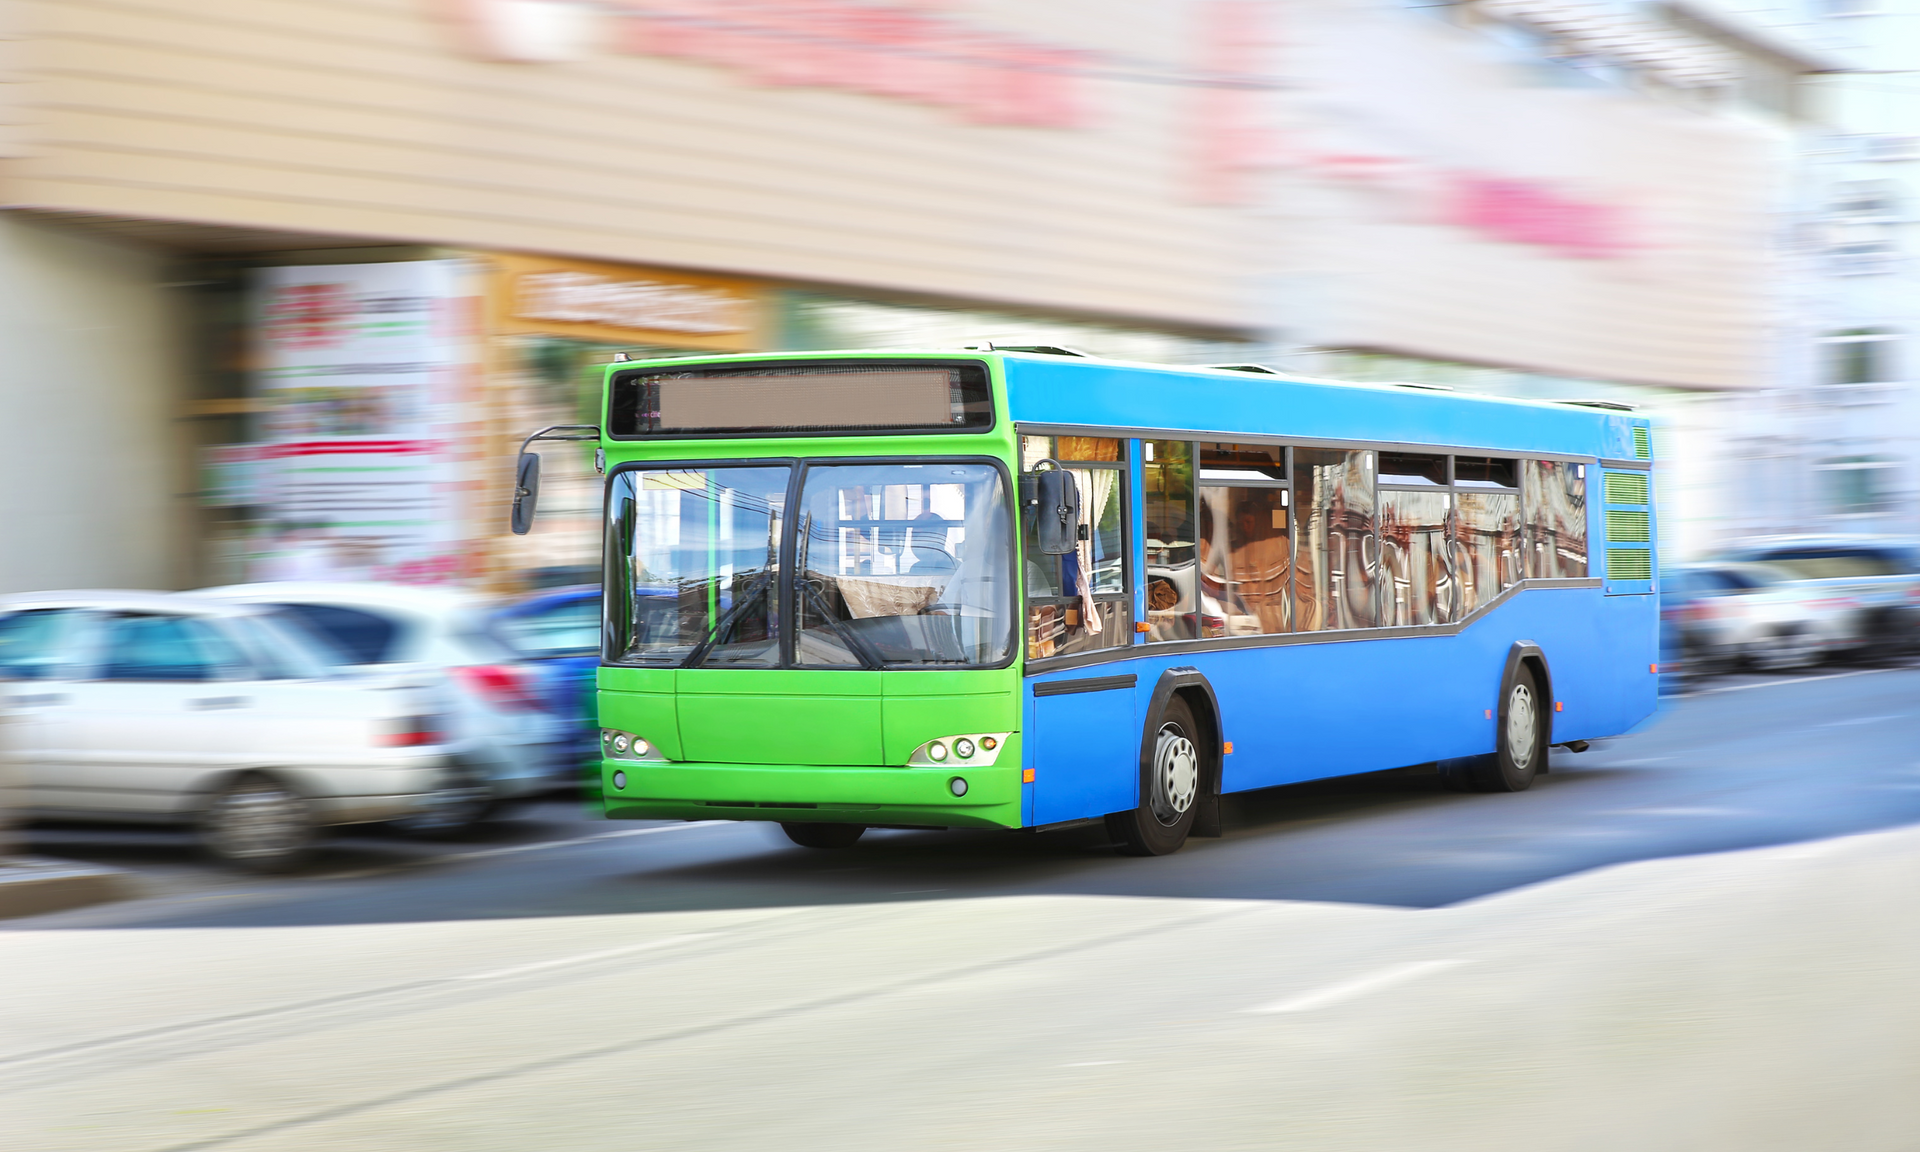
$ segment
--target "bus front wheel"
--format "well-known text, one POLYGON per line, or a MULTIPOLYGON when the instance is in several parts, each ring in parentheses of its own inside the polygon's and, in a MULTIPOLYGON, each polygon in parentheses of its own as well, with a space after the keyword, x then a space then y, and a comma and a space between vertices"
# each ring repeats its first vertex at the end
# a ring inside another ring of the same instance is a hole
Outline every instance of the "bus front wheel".
POLYGON ((788 838, 797 845, 818 849, 843 849, 851 847, 860 839, 866 830, 865 826, 855 824, 784 822, 780 825, 788 838))
POLYGON ((1186 701, 1177 695, 1167 700, 1143 768, 1138 806, 1134 810, 1107 815, 1106 826, 1125 855, 1155 856, 1173 853, 1183 845, 1192 828, 1202 789, 1206 788, 1209 775, 1205 740, 1186 701))

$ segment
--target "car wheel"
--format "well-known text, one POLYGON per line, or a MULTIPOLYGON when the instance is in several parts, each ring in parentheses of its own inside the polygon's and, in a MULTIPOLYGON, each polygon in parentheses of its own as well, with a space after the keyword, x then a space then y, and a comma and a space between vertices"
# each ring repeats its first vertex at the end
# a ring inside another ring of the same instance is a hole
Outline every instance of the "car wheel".
POLYGON ((1139 805, 1131 811, 1107 815, 1106 826, 1124 854, 1140 856, 1168 855, 1182 847, 1191 831, 1202 789, 1208 786, 1208 753, 1186 699, 1175 695, 1168 700, 1152 739, 1141 781, 1139 805))
POLYGON ((855 824, 783 822, 781 828, 792 842, 801 846, 818 849, 843 849, 852 847, 862 836, 866 830, 865 826, 855 824))
POLYGON ((208 850, 223 862, 253 871, 268 872, 287 870, 301 861, 311 849, 317 833, 310 804, 295 791, 269 776, 249 773, 226 784, 212 799, 202 817, 201 838, 208 850))
POLYGON ((490 815, 494 805, 483 778, 469 768, 456 768, 449 771, 441 786, 429 798, 427 806, 420 813, 394 822, 394 826, 409 835, 424 838, 441 838, 453 836, 472 828, 490 815))

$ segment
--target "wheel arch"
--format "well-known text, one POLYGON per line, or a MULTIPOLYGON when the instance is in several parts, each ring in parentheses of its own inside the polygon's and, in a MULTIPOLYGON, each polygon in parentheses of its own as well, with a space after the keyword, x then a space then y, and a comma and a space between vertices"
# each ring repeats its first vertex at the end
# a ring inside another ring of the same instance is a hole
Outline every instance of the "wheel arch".
POLYGON ((271 766, 246 766, 219 769, 206 775, 189 795, 187 812, 195 816, 203 815, 211 805, 214 798, 238 781, 250 777, 259 777, 279 784, 303 799, 312 800, 311 796, 306 789, 302 788, 291 771, 271 766))
POLYGON ((1511 645, 1508 651, 1500 682, 1497 722, 1503 728, 1506 722, 1508 695, 1506 688, 1522 666, 1532 671, 1543 697, 1540 704, 1547 718, 1547 746, 1552 746, 1557 713, 1550 669, 1546 656, 1538 644, 1530 640, 1518 640, 1511 645))
POLYGON ((1204 674, 1193 666, 1178 666, 1164 670, 1156 682, 1145 709, 1138 766, 1143 778, 1151 768, 1155 743, 1154 738, 1169 700, 1177 695, 1186 701, 1196 721, 1204 730, 1201 734, 1210 749, 1200 796, 1196 800, 1195 818, 1190 835, 1215 838, 1221 834, 1219 805, 1224 767, 1223 728, 1216 694, 1204 674))

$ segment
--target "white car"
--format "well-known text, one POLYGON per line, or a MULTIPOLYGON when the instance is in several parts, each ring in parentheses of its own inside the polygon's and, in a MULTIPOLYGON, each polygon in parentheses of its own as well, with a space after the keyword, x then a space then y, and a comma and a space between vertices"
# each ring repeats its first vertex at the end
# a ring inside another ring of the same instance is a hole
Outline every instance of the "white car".
POLYGON ((458 590, 372 583, 320 582, 270 582, 203 589, 189 595, 264 608, 276 619, 299 628, 337 650, 342 665, 363 672, 403 673, 430 678, 444 695, 447 733, 455 758, 482 790, 466 811, 443 810, 433 830, 444 830, 474 821, 504 802, 545 794, 563 786, 577 786, 577 768, 567 754, 568 720, 545 709, 531 669, 518 653, 492 631, 486 601, 458 590))
POLYGON ((453 780, 430 685, 398 679, 338 675, 305 642, 254 608, 159 592, 79 591, 0 596, 0 700, 17 795, 26 818, 65 818, 131 823, 195 823, 212 852, 234 863, 265 870, 299 859, 321 826, 424 817, 447 802, 453 780))

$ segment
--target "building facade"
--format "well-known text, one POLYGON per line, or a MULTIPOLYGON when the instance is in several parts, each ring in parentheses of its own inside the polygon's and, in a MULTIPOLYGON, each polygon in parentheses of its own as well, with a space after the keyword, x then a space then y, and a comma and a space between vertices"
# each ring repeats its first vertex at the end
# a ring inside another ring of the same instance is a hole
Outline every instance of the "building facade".
POLYGON ((1726 430, 1748 397, 1770 387, 1782 261, 1773 239, 1802 111, 1780 95, 1815 65, 1665 5, 1588 0, 1472 0, 1432 4, 1314 0, 1290 6, 1292 34, 1283 50, 1286 157, 1274 180, 1268 227, 1281 260, 1269 294, 1275 342, 1289 367, 1326 376, 1420 381, 1511 396, 1629 403, 1657 418, 1663 527, 1669 558, 1709 551, 1726 532, 1736 467, 1726 430))
POLYGON ((0 83, 0 223, 11 324, 27 329, 0 382, 0 415, 45 429, 35 511, 19 520, 0 588, 99 583, 171 586, 259 576, 326 575, 511 583, 579 575, 596 544, 583 460, 552 461, 554 515, 526 542, 503 535, 505 462, 526 431, 584 417, 590 368, 612 354, 1047 339, 1114 355, 1190 362, 1238 358, 1258 325, 1246 299, 1240 211, 1195 184, 1190 156, 1210 83, 1205 3, 1147 0, 1116 22, 1097 4, 661 0, 272 0, 268 2, 0 0, 9 59, 0 83))

